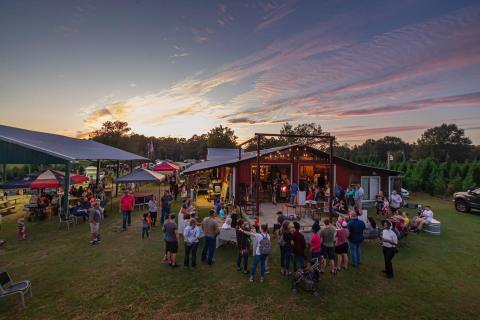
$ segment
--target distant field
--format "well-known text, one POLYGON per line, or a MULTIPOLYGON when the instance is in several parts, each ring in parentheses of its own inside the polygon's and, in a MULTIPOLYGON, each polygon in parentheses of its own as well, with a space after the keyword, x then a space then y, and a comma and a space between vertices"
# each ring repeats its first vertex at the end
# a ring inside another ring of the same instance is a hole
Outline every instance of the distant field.
MULTIPOLYGON (((432 205, 436 218, 442 221, 442 235, 438 237, 425 234, 413 235, 402 241, 400 252, 394 259, 396 279, 388 280, 383 277, 383 257, 378 243, 374 241, 365 243, 363 263, 359 269, 340 273, 336 278, 327 274, 321 281, 320 288, 321 296, 316 298, 307 293, 293 295, 290 290, 290 280, 281 276, 279 269, 279 250, 275 244, 271 258, 272 272, 264 284, 249 283, 246 277, 235 271, 236 249, 230 245, 217 250, 215 266, 200 265, 196 272, 180 268, 173 270, 160 263, 164 251, 160 229, 153 230, 151 239, 141 241, 140 213, 136 213, 132 228, 126 233, 119 232, 120 216, 116 213, 110 215, 101 228, 103 239, 99 246, 88 246, 88 224, 81 224, 69 232, 57 229, 57 220, 29 223, 27 227, 28 241, 16 241, 16 223, 4 220, 0 233, 0 238, 8 241, 6 247, 0 250, 0 269, 9 271, 15 279, 28 279, 32 281, 34 297, 26 299, 27 309, 22 310, 16 296, 0 300, 0 319, 190 319, 211 318, 234 319, 284 319, 476 319, 480 311, 480 280, 478 274, 480 267, 480 214, 457 214, 450 202, 420 195, 410 201, 432 205)), ((179 260, 183 260, 183 249, 181 245, 179 260)), ((209 208, 202 208, 203 215, 209 208)))

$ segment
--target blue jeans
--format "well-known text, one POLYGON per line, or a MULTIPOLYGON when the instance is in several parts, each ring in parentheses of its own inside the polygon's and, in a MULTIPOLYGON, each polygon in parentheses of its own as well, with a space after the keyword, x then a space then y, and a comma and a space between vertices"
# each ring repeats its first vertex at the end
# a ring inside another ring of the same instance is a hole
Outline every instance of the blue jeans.
POLYGON ((297 271, 297 263, 299 263, 302 270, 303 268, 304 270, 304 256, 300 256, 294 255, 294 271, 297 271))
POLYGON ((127 222, 130 227, 131 223, 131 211, 122 211, 123 223, 123 229, 126 230, 127 228, 127 222))
POLYGON ((240 269, 242 264, 242 259, 243 261, 243 270, 244 272, 247 271, 248 267, 247 268, 248 262, 248 251, 247 251, 242 254, 242 252, 243 251, 239 250, 237 258, 237 268, 240 269))
POLYGON ((282 269, 284 269, 285 265, 285 246, 280 246, 280 261, 281 259, 280 264, 282 269))
POLYGON ((258 263, 260 262, 261 264, 261 277, 263 277, 265 276, 266 268, 266 255, 255 255, 254 258, 251 275, 254 276, 255 276, 258 263))
POLYGON ((196 254, 198 247, 199 243, 197 242, 195 242, 189 245, 185 244, 185 245, 184 266, 188 267, 189 265, 189 259, 191 255, 191 265, 192 267, 196 267, 196 254))
POLYGON ((144 236, 146 235, 148 239, 149 237, 149 228, 148 226, 146 227, 142 227, 142 239, 144 239, 144 236))
POLYGON ((163 226, 165 219, 169 218, 167 217, 170 213, 170 208, 168 207, 164 208, 162 208, 161 213, 161 221, 160 221, 163 226))
POLYGON ((216 245, 216 236, 205 236, 205 243, 204 247, 202 251, 202 261, 207 261, 210 266, 213 262, 213 258, 216 245))
POLYGON ((290 270, 290 263, 292 255, 292 253, 290 249, 284 249, 284 255, 283 268, 287 271, 289 272, 290 270))
POLYGON ((354 243, 350 241, 349 242, 349 247, 351 255, 352 264, 353 266, 357 266, 360 264, 361 256, 361 242, 359 243, 354 243))

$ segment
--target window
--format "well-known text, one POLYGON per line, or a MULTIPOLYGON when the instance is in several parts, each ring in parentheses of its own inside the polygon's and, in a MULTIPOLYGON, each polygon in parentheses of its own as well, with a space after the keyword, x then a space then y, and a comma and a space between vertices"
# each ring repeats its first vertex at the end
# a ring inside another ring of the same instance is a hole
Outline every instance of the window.
POLYGON ((378 176, 362 176, 361 179, 361 185, 364 190, 364 195, 363 200, 374 200, 376 195, 380 190, 380 177, 378 176))

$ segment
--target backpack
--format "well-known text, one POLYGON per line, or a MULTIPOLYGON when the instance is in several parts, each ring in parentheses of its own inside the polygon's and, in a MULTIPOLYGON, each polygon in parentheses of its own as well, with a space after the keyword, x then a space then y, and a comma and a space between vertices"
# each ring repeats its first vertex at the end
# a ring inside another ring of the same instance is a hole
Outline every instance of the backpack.
POLYGON ((262 239, 260 241, 259 246, 259 250, 261 255, 268 255, 270 254, 272 250, 270 241, 268 238, 268 237, 262 235, 262 239))

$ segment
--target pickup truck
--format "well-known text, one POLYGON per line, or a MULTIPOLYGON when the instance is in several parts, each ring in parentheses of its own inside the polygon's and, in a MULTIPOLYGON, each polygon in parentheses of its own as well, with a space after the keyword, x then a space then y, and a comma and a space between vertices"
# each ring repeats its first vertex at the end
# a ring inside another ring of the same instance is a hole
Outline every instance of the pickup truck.
POLYGON ((480 210, 480 188, 473 190, 469 190, 465 192, 458 192, 453 194, 453 200, 456 210, 460 212, 470 212, 471 209, 475 209, 480 210))

